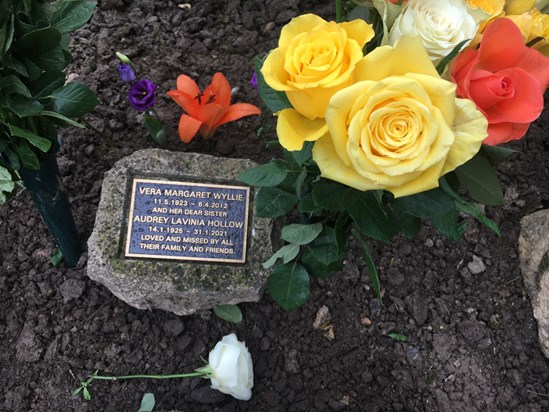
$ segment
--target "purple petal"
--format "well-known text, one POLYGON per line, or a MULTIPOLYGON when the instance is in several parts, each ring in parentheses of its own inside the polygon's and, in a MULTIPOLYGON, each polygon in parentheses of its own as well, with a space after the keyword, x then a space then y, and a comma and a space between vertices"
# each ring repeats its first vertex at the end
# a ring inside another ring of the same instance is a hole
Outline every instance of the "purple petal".
POLYGON ((155 104, 155 95, 156 85, 146 78, 141 80, 137 81, 130 86, 129 94, 128 98, 130 103, 135 109, 140 111, 144 111, 151 107, 155 104))
POLYGON ((135 81, 136 77, 132 68, 129 64, 120 63, 119 65, 118 63, 118 71, 120 76, 122 80, 126 82, 130 82, 135 81))

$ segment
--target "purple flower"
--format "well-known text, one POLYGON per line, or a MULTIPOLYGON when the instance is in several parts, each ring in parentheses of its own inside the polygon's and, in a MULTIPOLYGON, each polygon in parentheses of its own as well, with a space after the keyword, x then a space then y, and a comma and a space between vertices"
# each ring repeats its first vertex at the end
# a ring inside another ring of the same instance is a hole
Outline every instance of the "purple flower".
POLYGON ((119 65, 118 63, 118 71, 121 78, 124 82, 131 82, 137 79, 132 68, 129 64, 120 63, 119 65))
POLYGON ((254 72, 250 80, 250 83, 252 87, 256 90, 257 90, 258 86, 258 81, 257 74, 254 70, 254 72))
POLYGON ((147 79, 143 79, 137 81, 130 86, 129 95, 129 102, 135 109, 140 111, 144 111, 154 105, 155 101, 155 95, 156 85, 147 79))

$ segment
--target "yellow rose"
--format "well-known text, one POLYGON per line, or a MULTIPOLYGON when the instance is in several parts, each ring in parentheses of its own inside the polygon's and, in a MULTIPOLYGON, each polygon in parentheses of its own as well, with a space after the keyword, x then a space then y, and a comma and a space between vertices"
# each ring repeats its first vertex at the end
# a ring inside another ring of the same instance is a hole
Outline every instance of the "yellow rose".
POLYGON ((543 13, 537 9, 532 9, 529 13, 525 13, 518 15, 507 15, 503 17, 513 21, 519 28, 522 34, 525 44, 539 37, 544 39, 536 42, 532 47, 538 50, 546 56, 549 56, 549 14, 543 13))
POLYGON ((379 47, 369 54, 357 65, 356 72, 357 83, 335 94, 330 102, 325 115, 330 132, 317 141, 313 148, 313 158, 319 166, 322 176, 361 190, 384 189, 399 197, 421 192, 437 187, 439 178, 472 158, 479 150, 483 139, 487 136, 487 120, 470 100, 456 98, 455 85, 440 78, 420 40, 416 37, 404 36, 393 46, 379 47))
POLYGON ((549 14, 543 13, 536 9, 533 9, 530 13, 532 17, 532 28, 529 37, 527 41, 528 42, 538 37, 543 37, 543 39, 531 46, 541 51, 545 56, 549 56, 549 14))
POLYGON ((515 15, 519 15, 531 11, 534 6, 537 0, 507 0, 506 3, 505 10, 506 14, 515 15))
POLYGON ((278 45, 266 58, 261 71, 267 84, 275 90, 285 92, 293 108, 283 110, 278 113, 277 132, 281 145, 289 150, 300 150, 304 142, 317 140, 328 130, 324 120, 325 110, 332 95, 354 82, 354 70, 358 61, 363 58, 362 48, 374 35, 373 28, 361 19, 342 23, 328 22, 314 14, 307 14, 295 18, 282 29, 278 45))
POLYGON ((502 13, 505 4, 505 0, 467 0, 467 2, 471 8, 475 9, 476 8, 480 8, 488 14, 490 19, 502 13))

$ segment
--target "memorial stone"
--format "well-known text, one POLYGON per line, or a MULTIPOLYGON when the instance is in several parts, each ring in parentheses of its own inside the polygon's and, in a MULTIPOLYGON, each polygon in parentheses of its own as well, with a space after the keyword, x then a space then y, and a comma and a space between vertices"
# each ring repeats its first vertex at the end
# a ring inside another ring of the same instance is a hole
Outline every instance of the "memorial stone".
POLYGON ((254 216, 255 191, 235 179, 237 175, 256 164, 250 160, 219 158, 201 154, 173 152, 157 149, 140 150, 117 162, 105 176, 94 229, 88 243, 89 254, 87 272, 90 278, 104 285, 115 295, 130 305, 140 309, 160 308, 183 316, 222 304, 232 304, 260 300, 269 272, 262 265, 273 253, 271 242, 272 220, 254 216))

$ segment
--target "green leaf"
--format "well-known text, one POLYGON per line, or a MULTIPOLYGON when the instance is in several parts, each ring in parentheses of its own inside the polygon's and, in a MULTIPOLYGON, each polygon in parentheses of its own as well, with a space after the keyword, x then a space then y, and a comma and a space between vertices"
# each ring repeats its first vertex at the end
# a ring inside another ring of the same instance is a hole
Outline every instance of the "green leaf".
POLYGON ((5 56, 4 57, 4 67, 6 70, 10 70, 14 72, 23 77, 27 78, 30 76, 29 75, 25 66, 22 61, 14 57, 14 56, 10 54, 5 56))
POLYGON ((293 151, 289 152, 295 163, 300 167, 309 162, 312 158, 312 154, 313 142, 311 142, 305 141, 302 149, 298 151, 293 151))
POLYGON ((15 30, 14 29, 14 16, 10 13, 9 17, 6 19, 0 28, 0 62, 3 56, 7 53, 10 48, 12 44, 13 39, 15 30))
POLYGON ((52 26, 56 28, 61 34, 68 34, 83 26, 87 23, 91 16, 96 3, 84 1, 60 1, 56 3, 57 8, 53 14, 51 22, 52 26))
POLYGON ((481 149, 481 153, 489 159, 491 163, 495 166, 499 165, 501 163, 511 155, 518 151, 500 145, 494 146, 486 145, 482 145, 481 149))
POLYGON ((281 233, 281 238, 286 241, 290 243, 301 245, 309 243, 313 241, 321 233, 322 229, 322 223, 316 223, 314 224, 291 224, 286 226, 282 228, 281 233))
POLYGON ((372 7, 369 10, 368 22, 372 25, 375 34, 373 38, 367 43, 363 50, 363 52, 365 55, 372 51, 376 48, 380 46, 383 39, 384 32, 383 19, 376 8, 372 7))
POLYGON ((263 267, 267 269, 274 265, 279 258, 282 258, 284 265, 292 260, 298 255, 300 250, 300 246, 295 244, 290 244, 282 247, 270 257, 267 261, 263 263, 263 267))
POLYGON ((294 309, 302 305, 307 302, 309 295, 309 277, 305 268, 297 263, 293 262, 287 264, 281 265, 274 269, 268 280, 267 289, 275 301, 279 303, 284 310, 294 309))
POLYGON ((275 90, 268 86, 261 71, 262 65, 263 67, 264 59, 255 58, 255 69, 257 77, 258 83, 258 92, 265 105, 274 113, 276 113, 284 109, 288 108, 292 108, 292 106, 284 92, 280 92, 275 90))
POLYGON ((338 254, 344 254, 346 251, 347 243, 347 239, 346 226, 350 216, 346 213, 340 213, 337 218, 334 230, 338 254))
POLYGON ((298 196, 302 195, 303 185, 307 177, 307 170, 305 167, 296 178, 295 181, 295 187, 296 195, 298 196))
POLYGON ((24 167, 31 170, 40 170, 40 163, 38 158, 34 152, 30 149, 25 141, 18 141, 15 146, 15 150, 23 166, 24 167))
POLYGON ((538 36, 529 41, 526 45, 527 47, 531 47, 533 46, 540 41, 544 40, 544 37, 542 36, 538 36))
POLYGON ((399 342, 406 342, 408 339, 408 337, 404 335, 396 333, 391 333, 386 336, 388 336, 392 339, 399 342))
POLYGON ((69 118, 79 117, 87 113, 100 103, 98 100, 86 85, 72 82, 53 92, 52 94, 54 111, 69 118))
POLYGON ((293 194, 274 187, 266 187, 260 189, 257 195, 256 202, 256 212, 259 217, 278 217, 287 213, 296 205, 298 198, 293 194))
POLYGON ((370 23, 370 9, 369 7, 359 6, 355 6, 352 11, 348 14, 347 19, 349 21, 360 19, 370 23))
POLYGON ((440 61, 436 68, 437 72, 440 74, 442 74, 448 64, 461 50, 471 39, 466 39, 456 45, 452 51, 440 61))
POLYGON ((384 208, 376 196, 374 191, 367 191, 361 193, 358 199, 352 205, 349 209, 349 213, 362 232, 368 236, 386 243, 399 231, 395 224, 395 220, 388 208, 384 208))
POLYGON ((31 94, 29 90, 26 86, 19 78, 14 75, 9 75, 0 79, 0 91, 2 95, 20 95, 28 97, 31 97, 31 94))
POLYGON ((335 182, 325 180, 321 180, 313 185, 312 193, 315 204, 321 208, 331 211, 338 211, 349 210, 352 206, 361 196, 363 192, 361 192, 355 189, 335 182))
MULTIPOLYGON (((28 76, 31 80, 35 80, 42 76, 44 70, 42 69, 38 66, 31 60, 27 58, 23 57, 21 59, 23 63, 28 74, 28 76)), ((64 73, 63 75, 63 82, 64 80, 64 73)))
POLYGON ((307 192, 300 198, 298 206, 299 211, 305 213, 310 213, 314 212, 318 210, 318 208, 315 203, 311 192, 307 192))
POLYGON ((26 98, 22 96, 16 96, 12 101, 9 108, 12 111, 20 118, 35 116, 39 114, 43 107, 37 100, 26 98))
POLYGON ((65 69, 69 62, 65 53, 61 47, 57 47, 45 53, 41 52, 34 57, 34 61, 38 67, 44 71, 49 72, 57 72, 61 71, 65 69))
POLYGON ((33 145, 45 153, 50 149, 52 143, 49 139, 39 136, 34 133, 27 130, 22 129, 12 124, 8 124, 8 127, 12 136, 15 136, 23 138, 30 142, 33 145))
POLYGON ((301 258, 301 261, 309 273, 313 276, 317 278, 328 278, 332 276, 342 269, 342 262, 338 261, 327 264, 322 263, 319 259, 319 255, 315 253, 313 247, 305 249, 301 258))
POLYGON ((1 152, 3 152, 4 157, 6 157, 12 169, 17 170, 19 170, 21 166, 19 158, 17 154, 12 150, 8 147, 1 150, 0 151, 1 152))
POLYGON ((152 412, 154 408, 155 404, 155 398, 153 393, 145 393, 142 399, 138 412, 152 412))
POLYGON ((42 52, 50 51, 58 46, 61 40, 61 35, 59 31, 52 27, 45 27, 30 31, 19 38, 15 43, 15 47, 18 52, 24 55, 30 56, 38 50, 42 52))
POLYGON ((84 399, 88 401, 91 400, 91 395, 88 389, 86 388, 88 387, 84 387, 82 393, 83 391, 83 395, 84 399))
POLYGON ((342 268, 342 260, 347 251, 347 243, 345 237, 343 246, 338 245, 339 240, 335 229, 325 226, 323 231, 312 243, 305 246, 301 260, 304 265, 311 274, 316 277, 328 277, 332 275, 342 268))
POLYGON ((396 199, 393 204, 399 214, 406 213, 418 217, 428 218, 440 233, 452 240, 456 240, 460 238, 464 231, 464 225, 459 223, 458 216, 459 216, 451 197, 439 188, 424 192, 396 199))
POLYGON ((50 117, 60 120, 62 122, 67 124, 78 128, 84 129, 87 128, 83 125, 75 121, 57 113, 43 110, 39 114, 43 116, 50 117))
POLYGON ((264 187, 274 187, 281 183, 287 177, 287 168, 286 163, 280 160, 272 160, 268 163, 257 167, 251 168, 246 170, 237 177, 237 179, 251 186, 264 187))
POLYGON ((12 177, 11 173, 5 168, 0 165, 0 205, 6 201, 6 195, 3 193, 11 193, 15 187, 15 184, 12 177))
POLYGON ((457 201, 455 201, 456 207, 457 209, 465 214, 470 216, 478 220, 481 224, 490 229, 499 237, 501 237, 501 232, 498 226, 495 222, 484 215, 480 210, 476 204, 469 203, 457 201))
POLYGON ((397 216, 397 225, 399 228, 400 232, 404 234, 408 239, 414 238, 421 229, 422 223, 420 218, 407 213, 399 213, 397 216))
POLYGON ((153 139, 159 146, 164 147, 166 146, 166 131, 161 121, 148 115, 144 115, 144 120, 146 127, 153 139))
POLYGON ((56 249, 50 260, 52 264, 54 267, 58 267, 63 259, 63 254, 61 250, 57 249, 56 249))
POLYGON ((454 199, 454 203, 457 210, 478 220, 479 222, 493 231, 500 237, 501 235, 499 228, 495 222, 485 216, 480 210, 476 204, 467 202, 463 199, 460 196, 450 184, 455 176, 451 175, 445 175, 439 179, 440 187, 442 190, 454 199))
POLYGON ((355 227, 352 231, 357 240, 361 243, 364 251, 364 257, 370 280, 375 293, 379 300, 382 301, 381 289, 381 285, 377 269, 370 252, 367 244, 359 227, 355 227))
POLYGON ((498 178, 491 164, 487 159, 480 155, 477 155, 466 163, 456 169, 455 172, 459 180, 468 190, 471 197, 477 202, 488 205, 495 205, 503 203, 503 192, 498 178))
POLYGON ((138 412, 152 412, 154 408, 155 404, 155 398, 153 393, 145 393, 142 399, 138 412))
POLYGON ((31 89, 34 96, 39 99, 44 98, 48 96, 56 90, 64 85, 65 78, 64 73, 60 72, 45 72, 39 77, 31 83, 31 89))
POLYGON ((227 304, 229 305, 219 305, 215 306, 213 310, 217 317, 229 322, 236 323, 240 323, 243 318, 242 313, 240 309, 237 305, 233 305, 227 304))

